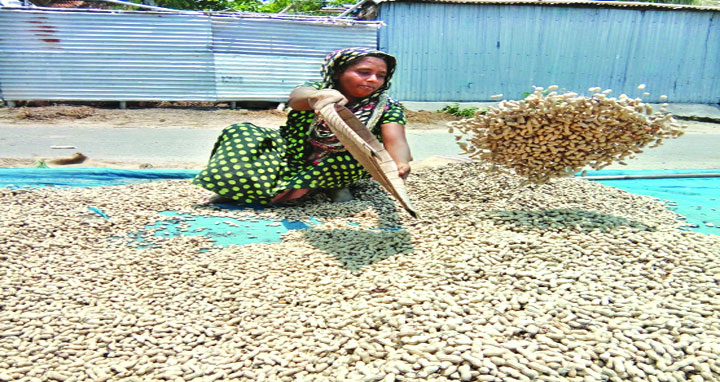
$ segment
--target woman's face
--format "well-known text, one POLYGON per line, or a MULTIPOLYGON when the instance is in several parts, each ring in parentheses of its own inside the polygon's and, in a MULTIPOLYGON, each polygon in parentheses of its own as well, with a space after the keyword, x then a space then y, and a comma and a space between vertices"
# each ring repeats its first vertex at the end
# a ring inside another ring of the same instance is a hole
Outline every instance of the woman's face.
POLYGON ((360 61, 350 66, 338 76, 337 81, 338 90, 347 97, 350 102, 353 102, 368 96, 380 88, 385 82, 387 74, 387 64, 383 59, 371 56, 362 58, 360 61))

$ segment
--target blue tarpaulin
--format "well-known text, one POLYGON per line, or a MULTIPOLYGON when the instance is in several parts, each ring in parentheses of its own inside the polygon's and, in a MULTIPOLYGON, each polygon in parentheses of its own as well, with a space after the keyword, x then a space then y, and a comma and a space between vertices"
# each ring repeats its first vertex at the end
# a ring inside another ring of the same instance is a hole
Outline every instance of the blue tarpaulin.
MULTIPOLYGON (((310 228, 311 226, 303 222, 284 219, 279 221, 257 218, 250 220, 237 220, 232 218, 184 214, 170 211, 159 213, 167 218, 155 223, 132 235, 138 243, 144 246, 152 246, 143 237, 148 232, 153 232, 153 236, 165 238, 201 235, 211 239, 216 246, 241 245, 255 243, 272 243, 281 241, 281 235, 290 230, 310 228)), ((193 178, 200 170, 166 169, 137 169, 83 168, 23 168, 21 169, 0 169, 0 187, 18 188, 39 187, 58 187, 63 188, 76 187, 115 186, 164 180, 193 178)), ((89 210, 104 218, 110 218, 105 212, 95 206, 88 206, 89 210)), ((245 207, 222 204, 225 209, 240 209, 245 207)), ((310 225, 321 224, 317 220, 309 218, 310 225)), ((257 208, 260 206, 252 206, 248 208, 257 208)))
POLYGON ((670 209, 685 217, 688 223, 694 226, 693 231, 720 235, 720 169, 690 169, 688 170, 642 170, 628 171, 614 170, 588 171, 586 176, 590 177, 597 176, 607 177, 618 176, 641 176, 637 178, 596 180, 600 183, 618 188, 635 194, 652 196, 665 202, 670 209), (691 175, 693 174, 718 175, 711 177, 664 178, 662 176, 691 175), (659 178, 642 178, 656 174, 659 178))
MULTIPOLYGON (((285 219, 277 221, 256 218, 249 220, 239 220, 227 217, 207 216, 184 214, 171 211, 166 211, 159 213, 168 219, 159 221, 152 225, 146 226, 144 230, 133 235, 140 244, 146 244, 142 234, 148 231, 154 231, 154 236, 167 238, 181 236, 202 236, 211 239, 215 245, 223 247, 231 245, 242 245, 256 243, 274 243, 283 241, 280 236, 290 230, 311 228, 312 225, 321 223, 311 217, 310 224, 302 222, 285 219)), ((230 209, 237 209, 237 206, 229 205, 221 205, 230 209)))
POLYGON ((150 181, 193 178, 200 170, 170 169, 122 169, 100 168, 11 168, 9 169, 0 169, 0 187, 78 187, 111 186, 146 182, 150 181))
MULTIPOLYGON (((670 209, 687 218, 687 222, 693 226, 694 231, 720 235, 720 169, 692 169, 690 170, 643 170, 633 171, 615 170, 587 171, 587 177, 637 176, 657 176, 657 178, 617 179, 595 180, 601 183, 622 189, 632 193, 655 197, 667 203, 670 209), (689 174, 706 174, 711 177, 698 177, 676 178, 689 174)), ((166 169, 133 169, 129 170, 102 168, 23 168, 21 169, 0 169, 0 187, 79 187, 121 185, 169 179, 187 179, 195 176, 200 170, 166 169)))

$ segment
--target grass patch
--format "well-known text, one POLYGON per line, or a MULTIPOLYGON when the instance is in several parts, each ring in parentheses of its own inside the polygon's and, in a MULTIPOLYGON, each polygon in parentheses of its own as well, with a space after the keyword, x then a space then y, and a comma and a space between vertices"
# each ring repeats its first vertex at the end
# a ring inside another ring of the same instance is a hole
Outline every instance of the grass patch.
POLYGON ((477 112, 485 112, 485 110, 481 110, 476 107, 462 108, 458 103, 454 104, 448 105, 441 109, 440 110, 441 112, 449 114, 455 116, 465 118, 473 117, 477 112))

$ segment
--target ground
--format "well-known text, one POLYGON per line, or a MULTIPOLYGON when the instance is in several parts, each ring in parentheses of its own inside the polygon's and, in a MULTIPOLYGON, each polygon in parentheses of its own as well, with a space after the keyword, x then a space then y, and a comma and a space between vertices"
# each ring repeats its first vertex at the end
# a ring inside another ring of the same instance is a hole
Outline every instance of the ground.
MULTIPOLYGON (((100 107, 80 105, 34 106, 10 108, 0 108, 0 126, 24 127, 107 128, 147 128, 151 129, 174 128, 201 129, 219 129, 234 123, 243 122, 251 122, 259 126, 270 127, 279 127, 285 122, 286 112, 274 109, 232 109, 223 104, 175 102, 151 104, 141 107, 122 109, 114 107, 100 107)), ((448 121, 460 119, 446 113, 421 111, 417 112, 407 111, 408 129, 422 130, 437 129, 445 129, 448 121)), ((105 161, 97 161, 92 158, 87 158, 77 165, 92 167, 138 168, 136 163, 129 163, 105 161)), ((36 167, 36 159, 18 158, 0 158, 0 167, 36 167)), ((195 164, 182 162, 175 163, 149 163, 146 167, 187 167, 195 164)), ((68 162, 72 162, 71 157, 67 157, 68 162)))
MULTIPOLYGON (((143 137, 172 136, 174 131, 207 130, 217 131, 230 124, 245 121, 268 127, 278 127, 285 122, 285 112, 273 109, 230 109, 228 105, 173 102, 136 105, 126 109, 118 109, 116 105, 91 105, 32 106, 11 108, 0 108, 0 128, 8 128, 0 138, 0 167, 37 167, 38 160, 43 160, 51 167, 65 166, 82 167, 139 168, 202 168, 206 162, 206 152, 193 156, 194 148, 176 141, 176 149, 162 155, 142 155, 134 160, 112 155, 116 141, 107 152, 111 155, 102 155, 96 150, 86 151, 87 144, 78 149, 89 158, 74 164, 56 164, 53 160, 71 157, 75 150, 45 150, 56 144, 54 133, 47 128, 62 128, 67 136, 74 129, 78 128, 78 136, 69 141, 74 144, 82 136, 91 141, 95 138, 88 131, 98 127, 99 137, 106 136, 110 129, 131 129, 144 131, 143 137), (23 131, 22 136, 9 132, 13 129, 23 131), (168 134, 153 130, 168 129, 168 134)), ((720 141, 720 124, 685 120, 681 122, 688 126, 682 139, 666 141, 661 147, 647 151, 621 168, 627 170, 643 169, 718 168, 720 161, 716 148, 720 141)), ((432 167, 446 163, 449 157, 459 152, 452 135, 447 132, 447 123, 457 117, 444 113, 422 111, 418 112, 408 111, 408 140, 416 145, 413 150, 419 162, 413 164, 413 168, 432 167)), ((147 142, 130 142, 135 153, 144 153, 152 147, 151 140, 147 142)), ((194 137, 208 135, 204 132, 195 131, 202 134, 188 134, 194 137)), ((204 142, 209 148, 212 142, 204 142)), ((103 145, 109 145, 98 138, 103 145)))
MULTIPOLYGON (((0 108, 0 125, 8 125, 33 127, 34 126, 121 128, 195 128, 199 129, 223 127, 239 121, 248 121, 260 126, 277 127, 285 122, 286 112, 273 109, 250 110, 246 109, 231 109, 227 107, 208 107, 186 106, 179 102, 179 106, 163 107, 152 107, 125 109, 67 105, 35 107, 0 108)), ((421 111, 417 112, 406 111, 409 123, 408 128, 419 129, 445 128, 446 122, 459 119, 446 113, 421 111)))
POLYGON ((31 107, 9 108, 0 109, 0 124, 12 124, 16 126, 94 127, 103 128, 193 128, 201 129, 225 126, 243 120, 247 120, 262 126, 278 126, 284 122, 284 113, 276 110, 255 110, 220 108, 182 107, 158 107, 127 109, 93 107, 89 106, 49 106, 45 107, 31 107))

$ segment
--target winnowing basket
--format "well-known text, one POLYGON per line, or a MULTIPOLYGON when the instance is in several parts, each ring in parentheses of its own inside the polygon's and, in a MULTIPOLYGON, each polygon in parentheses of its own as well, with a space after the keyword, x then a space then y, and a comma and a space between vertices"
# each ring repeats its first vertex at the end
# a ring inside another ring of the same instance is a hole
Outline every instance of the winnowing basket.
POLYGON ((330 129, 347 150, 363 167, 379 183, 400 203, 411 216, 417 217, 408 197, 404 182, 399 175, 397 165, 386 150, 384 146, 360 120, 349 110, 343 106, 330 104, 321 109, 320 113, 330 129))

